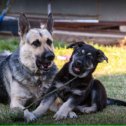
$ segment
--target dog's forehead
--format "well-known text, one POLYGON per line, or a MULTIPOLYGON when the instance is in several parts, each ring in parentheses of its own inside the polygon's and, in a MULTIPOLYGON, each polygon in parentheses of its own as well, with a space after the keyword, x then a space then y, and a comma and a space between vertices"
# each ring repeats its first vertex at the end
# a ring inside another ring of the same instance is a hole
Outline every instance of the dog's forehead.
POLYGON ((93 46, 86 44, 85 45, 79 48, 83 54, 87 54, 88 53, 92 54, 92 53, 96 52, 96 50, 93 46))
POLYGON ((34 29, 30 29, 26 36, 26 39, 29 40, 33 40, 33 41, 37 39, 43 38, 46 39, 50 39, 52 42, 53 40, 52 36, 47 29, 43 29, 35 28, 34 29))

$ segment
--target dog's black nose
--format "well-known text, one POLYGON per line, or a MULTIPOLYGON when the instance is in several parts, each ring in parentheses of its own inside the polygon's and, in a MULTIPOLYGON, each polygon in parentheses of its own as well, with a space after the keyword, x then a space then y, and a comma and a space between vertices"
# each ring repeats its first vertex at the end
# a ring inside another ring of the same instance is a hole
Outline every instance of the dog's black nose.
POLYGON ((79 60, 76 61, 76 66, 81 66, 82 64, 83 63, 79 60))
POLYGON ((53 52, 47 52, 45 55, 45 59, 49 60, 50 61, 54 60, 55 56, 53 52))

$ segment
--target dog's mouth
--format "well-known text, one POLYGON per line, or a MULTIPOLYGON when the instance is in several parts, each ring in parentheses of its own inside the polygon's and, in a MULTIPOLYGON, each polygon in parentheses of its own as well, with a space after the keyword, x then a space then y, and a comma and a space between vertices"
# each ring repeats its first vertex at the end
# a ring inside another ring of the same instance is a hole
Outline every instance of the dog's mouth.
POLYGON ((75 74, 80 75, 88 71, 88 72, 92 70, 93 66, 91 65, 90 67, 86 67, 80 66, 72 65, 72 70, 75 74))
POLYGON ((48 71, 52 65, 52 63, 50 62, 46 63, 44 63, 41 65, 41 69, 45 71, 48 71))
POLYGON ((72 69, 75 74, 82 74, 82 68, 81 67, 73 66, 72 65, 72 69))
POLYGON ((52 65, 52 62, 51 61, 47 62, 42 62, 36 61, 37 67, 41 70, 48 71, 52 65))

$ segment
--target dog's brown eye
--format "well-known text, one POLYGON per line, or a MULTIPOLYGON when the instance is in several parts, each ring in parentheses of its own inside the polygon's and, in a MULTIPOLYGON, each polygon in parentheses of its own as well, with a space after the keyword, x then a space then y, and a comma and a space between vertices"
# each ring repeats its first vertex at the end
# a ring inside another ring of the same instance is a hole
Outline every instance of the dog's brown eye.
POLYGON ((49 39, 47 39, 47 43, 50 47, 52 45, 52 41, 49 39))
POLYGON ((41 46, 41 42, 38 40, 34 40, 36 41, 33 41, 32 45, 35 45, 33 46, 37 47, 41 46))

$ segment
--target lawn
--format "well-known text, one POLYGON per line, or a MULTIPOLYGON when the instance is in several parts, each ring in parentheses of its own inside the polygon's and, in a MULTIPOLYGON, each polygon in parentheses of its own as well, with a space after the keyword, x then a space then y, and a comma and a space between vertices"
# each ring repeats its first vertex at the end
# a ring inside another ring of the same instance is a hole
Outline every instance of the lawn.
MULTIPOLYGON (((105 46, 107 47, 97 45, 93 45, 97 48, 103 50, 107 57, 108 57, 109 61, 108 63, 104 62, 99 64, 94 74, 94 77, 100 80, 104 85, 107 91, 108 96, 114 98, 116 98, 122 100, 126 100, 126 52, 126 48, 113 47, 105 46)), ((49 112, 44 116, 34 123, 32 124, 126 124, 126 107, 110 106, 109 106, 106 108, 101 112, 96 113, 92 114, 79 114, 79 118, 75 119, 69 119, 58 121, 56 121, 52 118, 54 114, 55 113, 49 112)), ((55 62, 60 70, 64 63, 68 61, 68 57, 71 55, 72 51, 72 49, 66 49, 66 45, 62 44, 58 44, 58 42, 55 42, 55 53, 56 55, 55 62), (61 60, 61 58, 66 58, 66 60, 61 60)), ((18 123, 24 124, 24 122, 22 121, 18 122, 14 122, 10 119, 9 112, 9 107, 1 104, 0 107, 0 123, 13 123, 13 125, 16 125, 18 123)), ((12 39, 10 40, 0 40, 0 51, 3 51, 4 49, 11 50, 11 51, 15 50, 18 44, 17 40, 16 39, 12 39)))

